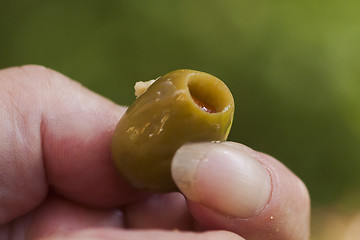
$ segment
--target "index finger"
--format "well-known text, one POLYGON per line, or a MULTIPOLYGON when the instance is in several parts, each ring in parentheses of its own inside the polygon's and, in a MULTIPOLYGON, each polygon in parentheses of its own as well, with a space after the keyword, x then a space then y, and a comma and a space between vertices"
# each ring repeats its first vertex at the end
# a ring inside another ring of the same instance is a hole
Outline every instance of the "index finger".
POLYGON ((2 103, 0 107, 0 162, 1 166, 0 181, 0 224, 10 220, 30 210, 39 204, 45 197, 49 187, 66 198, 83 204, 100 207, 107 207, 121 205, 133 199, 140 193, 128 185, 117 173, 111 159, 110 144, 115 127, 125 110, 106 99, 86 89, 79 84, 56 72, 40 66, 27 66, 0 70, 0 99, 2 103))

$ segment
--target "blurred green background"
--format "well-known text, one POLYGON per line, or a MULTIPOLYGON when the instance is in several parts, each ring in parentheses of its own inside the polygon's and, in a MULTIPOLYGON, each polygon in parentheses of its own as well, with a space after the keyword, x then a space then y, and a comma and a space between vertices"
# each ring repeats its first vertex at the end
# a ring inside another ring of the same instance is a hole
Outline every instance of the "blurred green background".
POLYGON ((230 138, 275 156, 301 177, 309 188, 314 208, 331 205, 348 211, 360 206, 360 33, 360 2, 353 0, 302 1, 230 0, 173 0, 111 1, 107 0, 79 1, 13 0, 0 3, 0 68, 31 63, 45 65, 73 78, 89 88, 120 104, 129 105, 134 100, 133 86, 136 81, 153 79, 172 70, 186 68, 208 72, 224 80, 232 90, 236 103, 236 115, 230 138))

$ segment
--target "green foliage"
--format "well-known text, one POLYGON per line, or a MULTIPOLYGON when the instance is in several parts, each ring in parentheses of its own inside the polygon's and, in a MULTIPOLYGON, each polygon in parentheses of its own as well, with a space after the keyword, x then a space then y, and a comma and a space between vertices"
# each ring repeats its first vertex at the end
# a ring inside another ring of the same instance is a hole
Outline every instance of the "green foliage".
POLYGON ((128 105, 133 101, 133 86, 136 81, 151 79, 176 69, 187 68, 208 72, 224 80, 232 89, 236 104, 236 115, 230 139, 244 143, 256 149, 270 153, 282 161, 304 180, 310 191, 314 203, 333 202, 348 192, 360 187, 360 67, 360 27, 359 2, 354 0, 306 1, 276 1, 194 0, 92 1, 34 1, 17 0, 2 2, 0 10, 0 68, 31 63, 46 65, 79 81, 91 89, 121 104, 128 105))

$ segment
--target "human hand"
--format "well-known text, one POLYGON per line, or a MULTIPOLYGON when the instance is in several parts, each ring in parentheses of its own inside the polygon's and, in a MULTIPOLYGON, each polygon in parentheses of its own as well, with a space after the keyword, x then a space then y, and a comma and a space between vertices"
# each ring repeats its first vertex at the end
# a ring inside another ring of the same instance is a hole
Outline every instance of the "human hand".
POLYGON ((175 181, 186 198, 179 193, 161 194, 147 194, 132 188, 119 176, 111 160, 110 145, 115 127, 125 110, 54 71, 38 66, 26 66, 0 70, 0 239, 98 239, 139 240, 172 239, 213 240, 217 239, 232 240, 251 239, 284 240, 305 240, 309 238, 309 227, 310 203, 307 190, 303 183, 281 163, 269 156, 255 151, 238 143, 204 144, 188 144, 180 148, 175 155, 172 170, 175 181))

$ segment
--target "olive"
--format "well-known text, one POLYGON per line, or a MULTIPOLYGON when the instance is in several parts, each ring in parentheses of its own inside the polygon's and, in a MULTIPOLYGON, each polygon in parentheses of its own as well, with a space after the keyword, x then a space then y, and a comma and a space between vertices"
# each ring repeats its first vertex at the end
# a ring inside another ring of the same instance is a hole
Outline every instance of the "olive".
POLYGON ((179 147, 188 142, 213 141, 225 141, 228 136, 234 115, 234 101, 231 93, 227 86, 219 79, 207 73, 184 69, 171 72, 159 78, 140 96, 136 100, 127 110, 116 127, 112 143, 112 154, 115 165, 119 172, 131 185, 139 189, 152 192, 169 192, 177 189, 170 172, 172 158, 179 147))

